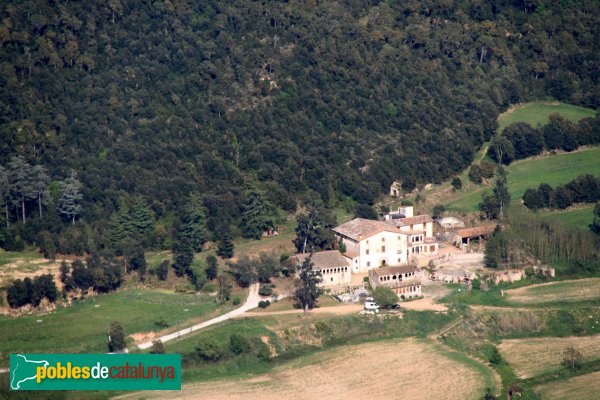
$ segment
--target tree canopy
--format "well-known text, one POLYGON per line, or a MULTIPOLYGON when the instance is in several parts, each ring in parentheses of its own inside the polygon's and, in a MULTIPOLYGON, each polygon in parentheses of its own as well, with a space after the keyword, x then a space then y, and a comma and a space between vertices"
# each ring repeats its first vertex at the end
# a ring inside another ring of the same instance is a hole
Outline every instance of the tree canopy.
MULTIPOLYGON (((369 205, 400 176, 405 191, 425 182, 439 183, 470 165, 476 149, 492 137, 497 127, 496 116, 512 104, 544 96, 592 108, 600 107, 597 37, 599 2, 578 0, 548 2, 514 1, 381 1, 259 2, 210 0, 201 2, 133 1, 36 2, 11 0, 0 4, 0 164, 8 171, 8 192, 4 175, 0 174, 6 224, 26 222, 35 209, 50 233, 65 236, 54 243, 58 251, 81 253, 112 246, 103 239, 125 211, 121 206, 141 197, 145 206, 131 211, 132 222, 152 222, 143 245, 168 249, 175 234, 172 222, 179 218, 195 250, 204 240, 219 241, 219 232, 229 229, 233 237, 243 233, 253 237, 270 225, 264 204, 292 212, 303 195, 316 194, 327 207, 340 198, 369 205), (250 181, 265 193, 265 197, 249 197, 250 181)), ((581 143, 598 143, 598 124, 592 119, 579 134, 558 118, 542 131, 546 148, 571 150, 581 143)), ((7 243, 14 248, 36 241, 34 235, 8 229, 7 243)), ((539 142, 511 144, 517 155, 537 151, 539 142)))

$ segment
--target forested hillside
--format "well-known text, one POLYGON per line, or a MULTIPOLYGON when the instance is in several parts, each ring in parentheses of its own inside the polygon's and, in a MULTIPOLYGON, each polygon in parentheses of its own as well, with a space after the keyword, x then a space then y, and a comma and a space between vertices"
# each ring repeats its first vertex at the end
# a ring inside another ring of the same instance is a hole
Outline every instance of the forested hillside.
POLYGON ((399 177, 408 189, 416 183, 439 182, 468 165, 476 149, 497 130, 496 116, 512 103, 549 96, 565 102, 595 108, 600 107, 600 3, 595 0, 564 0, 294 1, 43 1, 2 1, 0 35, 0 164, 10 170, 9 162, 21 155, 30 165, 46 166, 50 179, 47 196, 18 193, 7 178, 3 189, 8 227, 4 237, 20 235, 31 241, 41 229, 55 233, 77 222, 73 238, 101 248, 135 231, 146 238, 145 246, 166 246, 178 225, 192 192, 210 233, 205 239, 216 239, 221 231, 236 231, 249 196, 264 192, 264 201, 292 212, 299 197, 315 191, 327 205, 348 195, 359 203, 369 203, 399 177), (58 182, 70 176, 81 181, 81 206, 76 215, 64 214, 56 204, 62 197, 58 182), (23 211, 33 217, 28 228, 13 223, 23 219, 23 211))

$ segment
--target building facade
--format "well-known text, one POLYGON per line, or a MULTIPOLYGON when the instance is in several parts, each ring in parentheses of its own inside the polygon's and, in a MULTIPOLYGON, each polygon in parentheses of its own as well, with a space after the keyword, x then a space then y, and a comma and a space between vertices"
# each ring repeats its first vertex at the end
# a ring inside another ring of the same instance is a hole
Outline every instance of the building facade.
POLYGON ((381 266, 398 265, 407 264, 409 255, 409 235, 403 232, 386 222, 357 218, 333 229, 335 235, 338 241, 343 241, 346 248, 345 256, 352 267, 352 272, 363 272, 381 266))
POLYGON ((428 256, 437 254, 439 247, 439 243, 433 234, 433 218, 429 215, 413 215, 413 206, 399 208, 397 212, 393 212, 388 214, 384 217, 387 224, 393 226, 403 233, 408 235, 408 259, 416 259, 421 253, 428 256))
POLYGON ((418 277, 418 271, 416 266, 412 265, 404 265, 406 266, 386 267, 377 268, 369 271, 369 281, 372 288, 374 289, 379 286, 383 286, 389 288, 400 297, 407 298, 417 297, 421 296, 421 283, 418 277))
POLYGON ((297 254, 292 257, 296 264, 301 265, 310 256, 313 264, 313 270, 321 272, 322 278, 320 286, 324 287, 341 286, 350 284, 352 271, 351 266, 346 257, 345 257, 337 250, 333 250, 329 251, 325 251, 309 254, 297 254))

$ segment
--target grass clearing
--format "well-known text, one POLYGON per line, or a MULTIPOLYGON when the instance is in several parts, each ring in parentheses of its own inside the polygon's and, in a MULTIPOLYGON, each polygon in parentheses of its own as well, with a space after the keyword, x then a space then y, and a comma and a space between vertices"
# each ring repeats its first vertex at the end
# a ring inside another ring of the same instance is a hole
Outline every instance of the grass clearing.
MULTIPOLYGON (((518 203, 528 188, 536 188, 542 183, 547 183, 554 187, 568 182, 580 175, 588 173, 596 176, 600 175, 600 147, 589 147, 570 153, 563 153, 515 161, 506 168, 508 173, 507 180, 513 202, 518 203)), ((452 200, 445 203, 447 209, 453 211, 478 211, 478 205, 481 201, 483 192, 492 190, 493 186, 484 186, 470 185, 459 191, 453 193, 452 200)))
POLYGON ((0 286, 4 285, 10 281, 16 279, 22 279, 26 277, 32 277, 43 274, 48 273, 56 276, 60 263, 58 260, 56 262, 46 259, 39 253, 34 251, 16 252, 9 252, 0 250, 0 286))
MULTIPOLYGON (((339 347, 328 351, 320 352, 301 357, 266 373, 252 378, 193 384, 183 388, 181 393, 143 393, 144 398, 178 399, 184 397, 188 399, 239 399, 244 398, 269 399, 293 398, 298 399, 339 398, 340 393, 352 393, 352 397, 365 398, 476 399, 481 397, 488 379, 480 370, 469 363, 448 356, 436 346, 414 339, 404 340, 389 340, 339 347)), ((123 398, 139 398, 141 394, 133 394, 123 398)))
POLYGON ((564 210, 545 211, 539 214, 541 219, 551 222, 555 222, 571 228, 587 228, 590 223, 594 220, 593 212, 594 204, 586 204, 564 210))
POLYGON ((513 302, 531 304, 536 304, 558 302, 573 302, 600 299, 600 278, 586 278, 588 279, 569 280, 539 284, 505 291, 509 301, 513 302))
POLYGON ((34 260, 43 259, 42 255, 38 252, 34 251, 14 252, 2 250, 0 248, 0 267, 9 264, 21 261, 25 262, 34 260))
POLYGON ((535 387, 535 391, 539 394, 540 397, 546 400, 557 400, 561 399, 578 400, 587 400, 597 398, 598 394, 600 391, 600 372, 594 372, 564 380, 558 381, 542 385, 535 387))
POLYGON ((534 127, 542 126, 548 123, 550 114, 556 113, 573 122, 577 122, 586 117, 592 117, 596 114, 594 110, 558 102, 543 102, 532 102, 518 105, 513 107, 498 117, 499 126, 498 131, 501 132, 507 126, 517 122, 525 122, 534 127))
MULTIPOLYGON (((78 301, 70 307, 60 308, 49 314, 40 316, 28 315, 16 318, 0 316, 0 365, 6 362, 8 353, 81 352, 107 352, 107 333, 109 324, 114 321, 120 321, 127 334, 160 330, 155 323, 161 318, 170 325, 169 330, 175 330, 180 323, 206 319, 217 311, 217 307, 212 297, 161 291, 137 289, 133 288, 90 298, 78 301)), ((218 308, 218 313, 229 311, 231 306, 218 308)))
POLYGON ((564 368, 561 364, 563 360, 563 354, 565 349, 570 346, 574 347, 582 353, 584 362, 600 359, 600 335, 591 336, 558 338, 551 337, 519 339, 512 339, 503 341, 498 347, 503 357, 511 366, 519 377, 523 378, 527 378, 564 368))

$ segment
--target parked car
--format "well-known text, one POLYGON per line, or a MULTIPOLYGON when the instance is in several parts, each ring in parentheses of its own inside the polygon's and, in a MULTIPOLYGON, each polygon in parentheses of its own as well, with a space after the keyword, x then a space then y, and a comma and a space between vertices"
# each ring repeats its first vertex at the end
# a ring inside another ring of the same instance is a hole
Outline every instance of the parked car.
POLYGON ((393 310, 401 310, 402 308, 400 304, 398 303, 397 303, 391 306, 392 311, 393 310))
POLYGON ((379 308, 380 308, 378 304, 372 301, 366 301, 364 304, 364 309, 378 312, 379 308))

